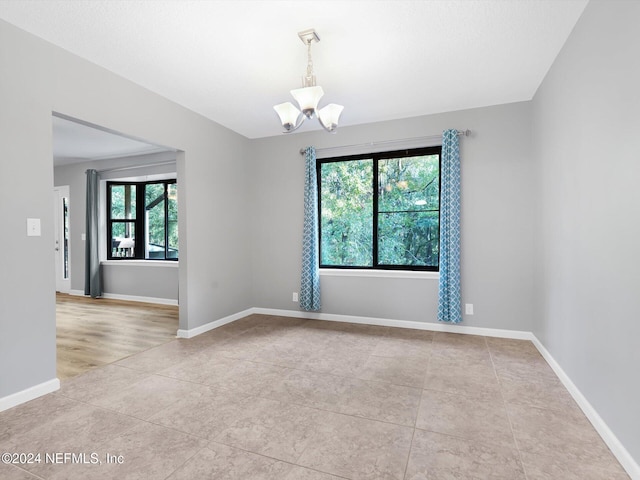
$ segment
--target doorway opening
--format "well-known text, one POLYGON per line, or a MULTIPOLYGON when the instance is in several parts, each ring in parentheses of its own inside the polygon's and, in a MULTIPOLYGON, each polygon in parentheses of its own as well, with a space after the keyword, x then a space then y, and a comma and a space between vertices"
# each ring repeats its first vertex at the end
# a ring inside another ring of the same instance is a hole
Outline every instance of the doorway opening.
MULTIPOLYGON (((150 255, 143 258, 112 258, 111 245, 120 238, 106 238, 114 230, 106 228, 107 214, 114 215, 115 210, 107 212, 107 182, 119 181, 128 182, 167 179, 178 185, 177 170, 178 150, 136 138, 58 113, 52 113, 54 182, 53 191, 55 230, 56 321, 57 337, 57 376, 62 380, 173 340, 179 327, 178 308, 179 267, 177 237, 177 216, 164 223, 175 230, 175 258, 158 259, 150 255), (100 214, 98 235, 89 238, 98 246, 103 292, 99 299, 84 296, 86 229, 86 170, 96 170, 100 177, 98 207, 100 214)), ((152 215, 156 212, 149 207, 140 216, 149 216, 153 221, 151 233, 163 239, 157 232, 160 222, 152 215)), ((165 203, 177 203, 177 189, 173 190, 165 203)), ((138 235, 149 235, 139 224, 138 235)))

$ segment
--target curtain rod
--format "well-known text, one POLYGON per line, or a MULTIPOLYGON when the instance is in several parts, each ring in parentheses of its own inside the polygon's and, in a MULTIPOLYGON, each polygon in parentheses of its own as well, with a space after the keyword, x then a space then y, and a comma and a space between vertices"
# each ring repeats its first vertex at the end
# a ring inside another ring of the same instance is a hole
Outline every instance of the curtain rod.
POLYGON ((102 173, 119 171, 123 171, 143 168, 148 167, 153 167, 167 165, 175 165, 177 161, 167 161, 163 162, 151 163, 145 164, 135 165, 124 167, 113 168, 109 169, 97 170, 98 173, 102 173))
MULTIPOLYGON (((395 144, 421 140, 434 140, 441 139, 443 135, 429 135, 431 136, 417 137, 401 139, 367 143, 347 145, 331 147, 321 148, 316 149, 316 152, 321 151, 326 151, 338 149, 360 147, 373 147, 381 145, 391 145, 395 144)), ((457 130, 458 136, 469 136, 472 132, 468 129, 464 130, 457 130)), ((300 154, 303 155, 306 149, 300 148, 300 154)))

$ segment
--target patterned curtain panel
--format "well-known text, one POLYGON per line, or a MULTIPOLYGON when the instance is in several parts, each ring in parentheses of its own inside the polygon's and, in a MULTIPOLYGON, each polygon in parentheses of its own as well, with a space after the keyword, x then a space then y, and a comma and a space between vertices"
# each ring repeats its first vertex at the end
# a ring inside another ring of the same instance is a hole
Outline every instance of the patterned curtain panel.
POLYGON ((317 311, 321 309, 320 296, 320 284, 318 250, 318 195, 317 188, 316 155, 314 147, 306 147, 305 152, 305 175, 304 198, 304 214, 302 260, 300 296, 300 307, 306 311, 317 311))
POLYGON ((462 322, 461 307, 460 268, 460 219, 461 193, 459 142, 457 130, 451 129, 443 132, 441 165, 440 222, 439 292, 438 321, 457 323, 462 322))
POLYGON ((96 170, 90 169, 86 171, 87 182, 86 187, 86 231, 85 254, 85 279, 84 294, 95 298, 102 295, 102 285, 98 245, 99 243, 98 222, 99 196, 99 175, 96 170))

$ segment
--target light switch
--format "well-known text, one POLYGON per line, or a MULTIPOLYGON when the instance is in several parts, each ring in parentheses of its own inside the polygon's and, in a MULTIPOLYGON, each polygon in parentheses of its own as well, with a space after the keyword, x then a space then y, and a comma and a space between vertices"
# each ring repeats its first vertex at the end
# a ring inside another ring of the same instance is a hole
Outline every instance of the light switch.
POLYGON ((81 239, 82 241, 86 241, 86 234, 84 233, 81 234, 81 239))
POLYGON ((41 236, 41 223, 39 218, 27 218, 27 236, 41 236))

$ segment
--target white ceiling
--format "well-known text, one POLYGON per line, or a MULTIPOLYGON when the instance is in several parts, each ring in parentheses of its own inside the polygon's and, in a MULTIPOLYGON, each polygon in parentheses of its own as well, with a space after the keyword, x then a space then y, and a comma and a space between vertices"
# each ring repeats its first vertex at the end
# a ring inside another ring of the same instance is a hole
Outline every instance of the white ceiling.
MULTIPOLYGON (((300 87, 300 78, 306 67, 306 49, 297 36, 297 32, 314 27, 322 39, 312 47, 316 77, 326 93, 320 104, 337 103, 346 106, 340 125, 352 125, 527 100, 531 99, 586 5, 587 0, 353 0, 349 1, 171 0, 48 0, 0 0, 0 18, 112 71, 250 138, 281 135, 281 128, 272 105, 292 100, 288 90, 300 87)), ((320 128, 314 119, 298 131, 320 128)))
POLYGON ((123 157, 169 151, 166 147, 155 145, 121 135, 78 122, 56 116, 52 116, 53 134, 53 146, 52 144, 54 166, 64 165, 82 162, 89 160, 100 160, 110 158, 123 157))

